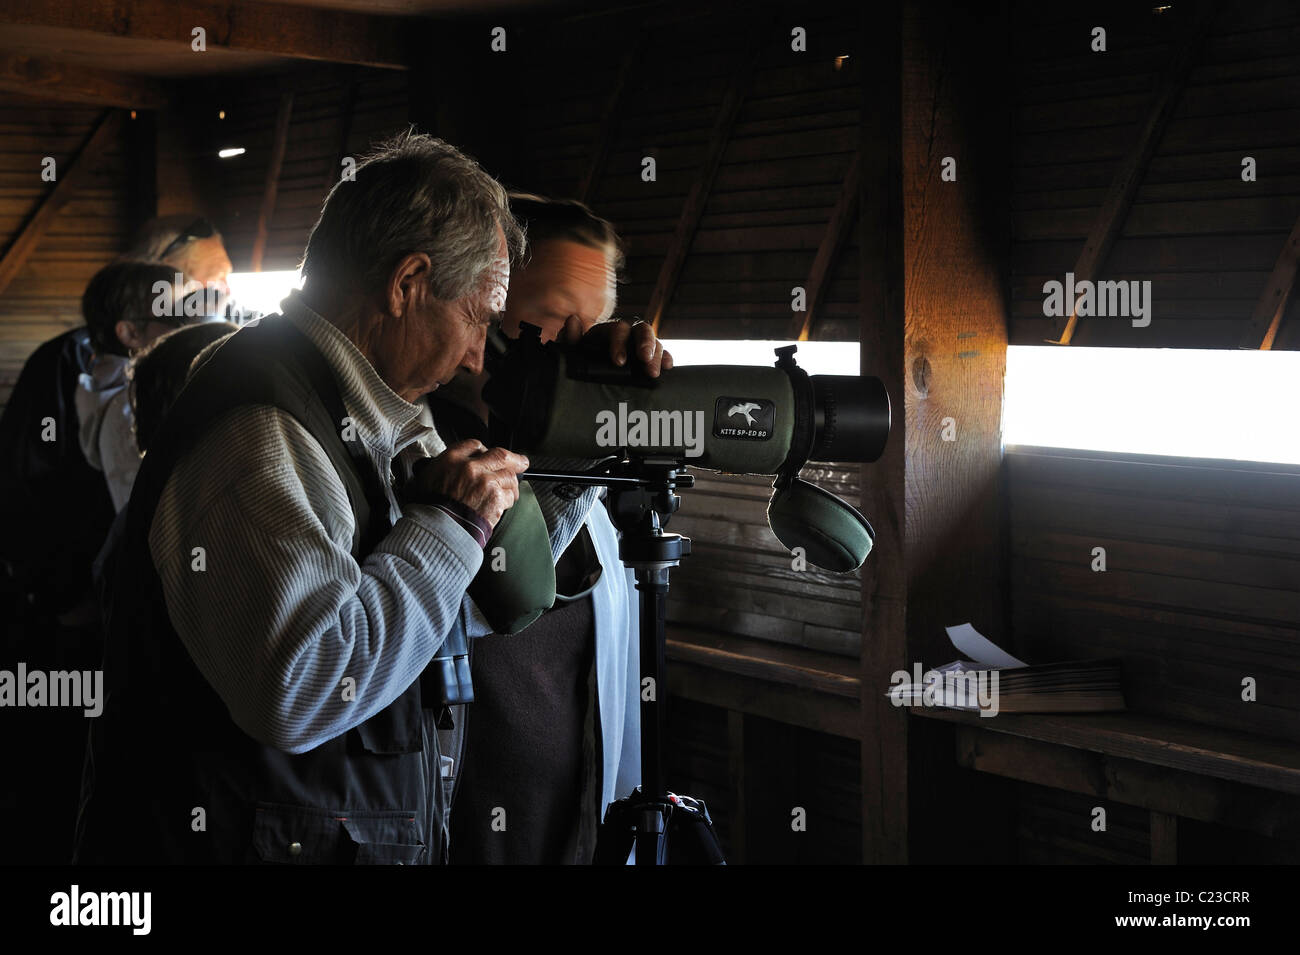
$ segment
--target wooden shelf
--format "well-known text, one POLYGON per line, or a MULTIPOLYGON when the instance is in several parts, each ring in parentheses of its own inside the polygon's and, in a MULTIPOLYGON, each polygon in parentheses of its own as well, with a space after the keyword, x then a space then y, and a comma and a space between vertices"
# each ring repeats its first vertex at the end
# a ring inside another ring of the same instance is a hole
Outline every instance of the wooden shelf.
POLYGON ((1003 714, 990 718, 960 711, 920 707, 910 710, 914 716, 945 721, 985 731, 1087 751, 1290 794, 1300 794, 1300 744, 1218 729, 1210 726, 1131 713, 1032 714, 1003 714))
POLYGON ((814 691, 858 699, 860 684, 857 659, 733 635, 668 626, 666 633, 666 651, 669 659, 693 663, 736 674, 800 687, 814 691))
POLYGON ((726 634, 669 626, 666 631, 666 654, 669 661, 667 680, 668 692, 693 700, 848 738, 860 738, 859 663, 856 659, 766 641, 726 634))

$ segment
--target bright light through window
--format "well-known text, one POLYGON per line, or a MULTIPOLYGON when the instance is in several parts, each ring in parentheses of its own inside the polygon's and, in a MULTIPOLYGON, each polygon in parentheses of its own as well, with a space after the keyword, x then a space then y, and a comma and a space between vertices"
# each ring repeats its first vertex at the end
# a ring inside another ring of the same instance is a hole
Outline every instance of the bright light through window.
POLYGON ((800 342, 749 340, 743 341, 725 340, 670 339, 663 342, 664 348, 672 354, 675 365, 717 364, 722 365, 773 365, 775 361, 774 348, 797 343, 795 358, 798 365, 810 374, 858 375, 860 365, 860 345, 856 342, 800 342))
POLYGON ((231 273, 227 279, 234 301, 246 309, 268 314, 280 311, 280 302, 293 290, 301 288, 302 280, 298 270, 261 272, 231 273))
POLYGON ((1014 346, 1008 349, 1003 421, 1004 443, 1133 453, 1300 464, 1300 352, 1014 346))

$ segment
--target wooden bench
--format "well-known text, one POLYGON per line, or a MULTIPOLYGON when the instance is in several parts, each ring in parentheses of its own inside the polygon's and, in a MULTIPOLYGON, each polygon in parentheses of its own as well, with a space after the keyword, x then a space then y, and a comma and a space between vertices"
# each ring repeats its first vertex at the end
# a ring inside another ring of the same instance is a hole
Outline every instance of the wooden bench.
MULTIPOLYGON (((1300 745, 1192 722, 1133 713, 1063 714, 1002 714, 991 719, 955 710, 917 707, 909 710, 910 716, 952 726, 957 766, 1007 779, 1075 792, 1149 811, 1152 863, 1175 864, 1179 818, 1211 823, 1291 841, 1300 841, 1300 745)), ((860 738, 859 663, 853 659, 729 635, 668 628, 669 689, 674 695, 724 708, 733 714, 734 733, 743 734, 743 714, 757 715, 839 736, 860 738)))

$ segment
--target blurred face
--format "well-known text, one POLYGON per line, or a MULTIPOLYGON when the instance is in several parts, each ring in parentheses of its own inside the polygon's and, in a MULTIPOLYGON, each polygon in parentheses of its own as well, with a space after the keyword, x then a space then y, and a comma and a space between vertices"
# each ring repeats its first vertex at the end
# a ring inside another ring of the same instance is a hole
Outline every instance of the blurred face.
POLYGON ((229 294, 227 279, 232 270, 232 265, 221 239, 218 235, 194 240, 186 245, 183 250, 166 263, 183 270, 188 283, 196 283, 196 287, 211 287, 219 289, 224 296, 229 294))
POLYGON ((541 327, 543 342, 556 339, 569 315, 576 315, 582 322, 584 332, 594 325, 611 317, 616 301, 615 278, 611 250, 593 248, 571 240, 553 239, 541 241, 532 246, 528 264, 511 280, 502 327, 512 337, 517 336, 522 321, 541 327))

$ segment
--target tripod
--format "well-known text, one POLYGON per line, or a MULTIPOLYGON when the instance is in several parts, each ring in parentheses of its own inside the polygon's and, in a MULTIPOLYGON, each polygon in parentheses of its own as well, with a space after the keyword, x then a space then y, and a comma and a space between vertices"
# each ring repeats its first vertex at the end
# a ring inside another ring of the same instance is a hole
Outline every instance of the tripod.
POLYGON ((637 865, 663 865, 673 862, 725 864, 704 801, 668 792, 663 765, 666 695, 665 682, 665 619, 670 570, 691 553, 691 539, 662 529, 681 502, 675 490, 694 486, 693 475, 680 473, 682 465, 673 457, 648 457, 614 463, 607 474, 523 473, 522 478, 609 487, 609 517, 621 533, 619 558, 634 574, 639 597, 641 700, 641 785, 636 792, 610 805, 597 842, 594 864, 624 864, 634 843, 637 865))

